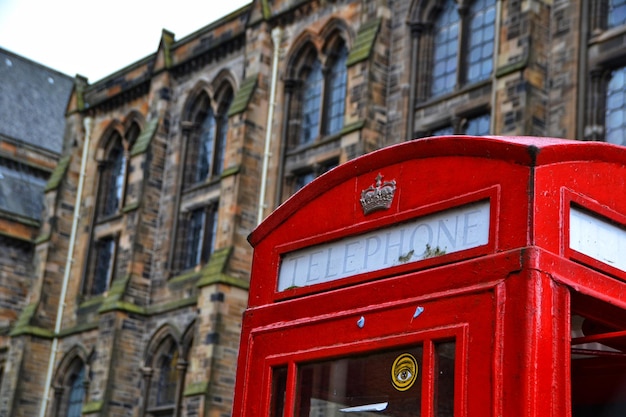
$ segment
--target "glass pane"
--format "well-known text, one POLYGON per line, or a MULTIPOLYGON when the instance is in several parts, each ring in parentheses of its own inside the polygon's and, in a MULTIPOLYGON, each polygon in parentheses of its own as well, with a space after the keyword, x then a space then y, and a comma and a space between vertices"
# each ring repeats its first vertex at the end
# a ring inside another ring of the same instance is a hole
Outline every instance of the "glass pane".
POLYGON ((115 250, 115 241, 113 237, 107 237, 97 241, 95 245, 96 254, 93 284, 91 290, 91 295, 96 295, 104 293, 108 288, 112 274, 113 264, 113 258, 115 250))
POLYGON ((458 45, 458 37, 459 17, 456 4, 453 0, 447 0, 444 8, 438 17, 435 26, 435 36, 433 48, 433 70, 431 88, 431 95, 435 96, 447 93, 453 91, 456 83, 456 75, 457 67, 456 60, 458 45))
POLYGON ((213 170, 213 175, 221 175, 224 168, 224 161, 228 128, 228 110, 230 107, 232 100, 232 94, 228 94, 222 104, 222 109, 221 114, 219 117, 219 126, 217 134, 218 135, 215 147, 215 160, 213 170))
POLYGON ((121 143, 121 138, 118 139, 116 145, 110 151, 104 176, 103 180, 105 188, 105 193, 103 196, 103 204, 102 215, 110 215, 116 213, 119 209, 122 201, 124 184, 126 173, 126 159, 123 147, 121 143))
POLYGON ((470 9, 469 17, 470 25, 470 30, 468 34, 468 52, 465 59, 467 67, 466 80, 469 83, 475 82, 486 79, 491 75, 493 64, 493 60, 495 13, 495 0, 478 0, 473 3, 470 9))
POLYGON ((421 415, 422 357, 422 345, 411 348, 376 353, 355 357, 345 358, 304 365, 299 368, 295 415, 299 417, 344 417, 349 416, 364 417, 375 416, 398 417, 412 417, 421 415))
POLYGON ((571 291, 571 298, 571 403, 573 417, 621 417, 626 415, 626 312, 620 308, 571 291))
POLYGON ((608 27, 610 28, 623 25, 626 23, 626 0, 612 0, 609 2, 608 21, 608 27))
POLYGON ((178 372, 177 368, 178 358, 178 352, 174 347, 173 350, 162 356, 159 372, 158 387, 156 405, 158 406, 170 404, 174 404, 176 399, 176 390, 178 382, 178 372))
POLYGON ((321 104, 322 85, 323 79, 321 64, 319 60, 315 60, 311 66, 311 68, 305 80, 303 94, 302 105, 301 144, 306 144, 314 140, 319 134, 319 128, 321 104))
POLYGON ((624 104, 626 101, 625 78, 626 80, 626 66, 612 72, 610 81, 608 85, 606 101, 605 138, 606 142, 622 145, 626 144, 626 120, 625 116, 626 108, 624 104))
POLYGON ((70 382, 70 389, 68 397, 68 402, 67 417, 80 417, 82 414, 82 410, 85 391, 85 386, 84 382, 85 376, 85 368, 81 365, 79 370, 72 378, 70 382))
POLYGON ((452 417, 454 414, 454 379, 455 357, 455 349, 456 345, 454 341, 449 342, 435 343, 435 400, 434 404, 436 417, 452 417))
POLYGON ((295 177, 295 188, 294 192, 299 190, 301 189, 312 181, 316 178, 314 173, 312 172, 308 172, 299 175, 295 177))
POLYGON ((285 400, 286 396, 287 374, 287 367, 281 367, 273 370, 272 377, 272 393, 270 409, 270 417, 283 417, 284 415, 285 400))
POLYGON ((197 152, 198 152, 197 157, 194 181, 195 183, 204 181, 208 176, 213 156, 213 151, 215 131, 215 118, 212 110, 209 107, 208 112, 201 125, 199 135, 199 140, 197 152))
POLYGON ((325 113, 326 114, 327 134, 331 135, 337 133, 342 129, 343 125, 345 102, 347 79, 347 71, 346 64, 348 53, 347 49, 342 45, 337 55, 337 57, 330 70, 328 78, 328 83, 327 87, 329 99, 325 113))
POLYGON ((467 120, 466 134, 469 135, 479 136, 482 135, 488 135, 490 132, 490 114, 485 114, 487 115, 483 115, 467 120))
POLYGON ((454 130, 452 126, 446 126, 441 128, 433 130, 432 132, 432 136, 445 136, 452 135, 454 134, 454 130))
POLYGON ((201 260, 203 238, 205 227, 205 212, 204 207, 193 211, 190 215, 188 221, 188 226, 186 232, 186 241, 183 266, 184 269, 188 269, 200 264, 201 260))

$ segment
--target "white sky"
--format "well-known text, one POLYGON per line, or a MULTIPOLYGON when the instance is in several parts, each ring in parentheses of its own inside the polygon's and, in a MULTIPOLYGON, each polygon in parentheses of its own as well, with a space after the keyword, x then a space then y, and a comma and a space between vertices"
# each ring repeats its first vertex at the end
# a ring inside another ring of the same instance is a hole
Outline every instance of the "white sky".
POLYGON ((251 2, 252 0, 109 0, 102 1, 83 0, 0 0, 0 47, 73 77, 78 74, 88 77, 90 84, 157 51, 163 28, 175 33, 175 39, 179 40, 231 12, 251 2))

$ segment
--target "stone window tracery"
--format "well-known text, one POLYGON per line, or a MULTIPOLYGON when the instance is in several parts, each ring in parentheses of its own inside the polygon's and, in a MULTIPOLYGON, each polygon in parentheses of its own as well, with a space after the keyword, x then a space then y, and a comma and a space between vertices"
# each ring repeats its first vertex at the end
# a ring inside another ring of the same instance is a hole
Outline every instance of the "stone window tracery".
POLYGON ((343 127, 347 84, 347 69, 346 65, 348 54, 346 43, 340 37, 332 42, 323 55, 311 44, 303 47, 294 61, 291 73, 296 77, 288 81, 289 135, 290 148, 294 148, 309 145, 326 137, 339 133, 343 127))

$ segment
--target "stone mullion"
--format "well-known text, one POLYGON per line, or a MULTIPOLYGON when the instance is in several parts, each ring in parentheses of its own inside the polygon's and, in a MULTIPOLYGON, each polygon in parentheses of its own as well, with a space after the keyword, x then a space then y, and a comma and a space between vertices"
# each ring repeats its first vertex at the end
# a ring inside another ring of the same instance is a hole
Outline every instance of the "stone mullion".
POLYGON ((586 115, 585 120, 584 139, 595 141, 604 139, 605 135, 605 126, 606 98, 606 92, 609 80, 609 74, 606 70, 600 69, 596 69, 591 72, 589 77, 590 85, 588 89, 590 96, 587 102, 586 115))
POLYGON ((295 142, 292 125, 288 122, 291 118, 292 101, 295 100, 296 91, 300 83, 298 80, 290 79, 284 80, 284 88, 285 92, 284 96, 283 113, 286 117, 283 117, 282 124, 282 139, 280 145, 280 154, 279 158, 277 182, 278 188, 276 195, 275 207, 279 206, 282 202, 286 179, 285 167, 286 155, 288 149, 292 147, 295 142))
POLYGON ((149 397, 150 399, 150 392, 152 380, 153 373, 154 373, 153 369, 148 367, 141 368, 141 370, 144 381, 143 387, 142 400, 141 410, 139 415, 142 417, 145 417, 147 412, 149 397))
POLYGON ((456 85, 456 89, 458 89, 465 85, 467 79, 466 66, 466 59, 469 41, 470 29, 468 19, 468 6, 464 3, 458 6, 459 20, 459 36, 458 45, 457 62, 456 85))
POLYGON ((419 74, 417 70, 419 62, 420 41, 425 31, 425 25, 422 23, 411 23, 410 29, 411 37, 410 65, 409 84, 409 102, 406 127, 407 135, 406 140, 411 140, 414 136, 414 124, 416 100, 419 95, 417 91, 418 80, 417 78, 419 74))
POLYGON ((181 411, 183 403, 184 382, 185 382, 187 368, 189 363, 183 359, 179 358, 178 362, 176 365, 178 381, 177 382, 175 397, 175 402, 174 417, 178 417, 181 416, 181 411))
POLYGON ((179 272, 180 266, 180 262, 176 260, 176 254, 180 252, 177 250, 179 237, 181 197, 182 188, 186 182, 184 177, 188 174, 189 169, 185 169, 188 149, 188 145, 194 126, 193 122, 181 122, 182 130, 180 152, 180 158, 181 163, 177 174, 175 192, 172 222, 172 227, 170 235, 170 242, 167 261, 168 269, 172 275, 179 272))

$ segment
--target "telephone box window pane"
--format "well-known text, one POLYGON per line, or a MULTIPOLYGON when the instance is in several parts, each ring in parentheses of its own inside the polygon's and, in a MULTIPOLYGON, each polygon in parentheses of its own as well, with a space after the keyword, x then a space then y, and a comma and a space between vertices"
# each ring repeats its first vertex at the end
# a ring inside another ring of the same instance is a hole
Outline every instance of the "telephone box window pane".
POLYGON ((435 385, 435 411, 434 415, 437 417, 452 417, 454 414, 454 379, 455 357, 455 349, 456 345, 454 341, 449 342, 439 343, 435 343, 435 368, 436 366, 435 376, 436 380, 435 385))
POLYGON ((299 369, 295 416, 300 417, 363 417, 377 415, 388 417, 416 417, 421 415, 422 367, 422 346, 376 353, 303 365, 299 369))
POLYGON ((286 396, 287 374, 287 367, 282 367, 278 368, 275 368, 272 373, 272 392, 270 414, 271 417, 283 417, 284 415, 285 400, 286 396))
POLYGON ((571 315, 570 319, 571 333, 571 403, 573 417, 621 417, 626 415, 626 311, 614 305, 571 291, 571 315))

